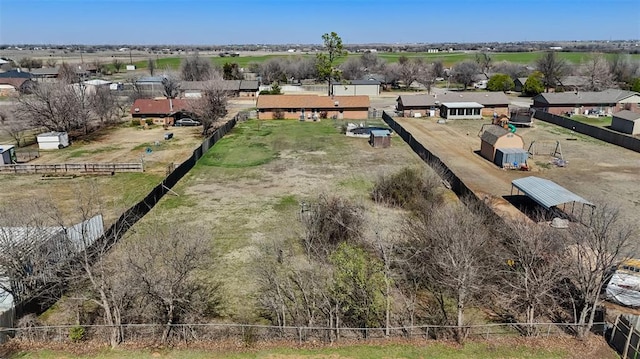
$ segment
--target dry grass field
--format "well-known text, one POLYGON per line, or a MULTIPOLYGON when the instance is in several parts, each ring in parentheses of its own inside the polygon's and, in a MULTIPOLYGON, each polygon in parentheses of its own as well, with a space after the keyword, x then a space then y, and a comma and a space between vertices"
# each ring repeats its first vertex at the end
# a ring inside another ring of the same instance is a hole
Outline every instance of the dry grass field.
POLYGON ((140 224, 160 221, 174 225, 192 226, 210 237, 216 256, 215 264, 209 273, 211 277, 222 282, 225 301, 223 316, 235 320, 256 320, 256 270, 259 256, 267 246, 283 245, 296 251, 301 233, 298 217, 301 202, 313 201, 321 193, 350 198, 366 207, 368 235, 376 228, 390 235, 397 231, 401 215, 400 211, 374 205, 368 196, 374 181, 380 174, 394 172, 406 166, 424 166, 421 161, 400 138, 393 138, 391 148, 385 149, 372 148, 365 139, 347 137, 339 133, 340 124, 329 120, 320 122, 276 121, 250 121, 241 123, 202 158, 195 167, 174 189, 178 195, 167 195, 140 224))

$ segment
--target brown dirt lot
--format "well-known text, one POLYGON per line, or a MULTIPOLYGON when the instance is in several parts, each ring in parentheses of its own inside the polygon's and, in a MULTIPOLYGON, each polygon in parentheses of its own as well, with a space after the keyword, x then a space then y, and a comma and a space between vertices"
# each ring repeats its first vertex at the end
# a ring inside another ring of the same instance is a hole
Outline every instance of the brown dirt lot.
POLYGON ((640 176, 640 154, 590 137, 574 133, 561 127, 538 121, 533 128, 517 128, 517 134, 523 136, 526 150, 532 141, 550 140, 560 142, 564 159, 569 162, 566 167, 557 167, 550 163, 552 157, 545 155, 534 156, 529 161, 533 169, 529 172, 502 170, 479 155, 480 141, 478 134, 482 126, 490 121, 464 120, 450 121, 445 124, 437 124, 435 119, 396 118, 396 120, 427 148, 443 160, 462 181, 482 198, 490 197, 500 210, 511 215, 518 215, 519 211, 505 201, 502 197, 510 194, 512 179, 530 176, 535 176, 549 179, 592 202, 605 200, 621 207, 625 216, 636 223, 640 220, 640 187, 636 184, 640 176))
POLYGON ((126 123, 120 127, 102 130, 92 135, 90 140, 80 140, 61 150, 40 151, 40 157, 30 162, 32 164, 59 163, 112 163, 139 162, 144 159, 146 171, 159 172, 165 172, 167 164, 173 162, 178 164, 187 159, 195 148, 202 142, 201 127, 172 127, 166 130, 159 126, 152 126, 151 128, 131 127, 126 123), (172 132, 175 136, 169 140, 164 140, 164 133, 172 132), (150 154, 145 153, 147 148, 153 149, 150 154))

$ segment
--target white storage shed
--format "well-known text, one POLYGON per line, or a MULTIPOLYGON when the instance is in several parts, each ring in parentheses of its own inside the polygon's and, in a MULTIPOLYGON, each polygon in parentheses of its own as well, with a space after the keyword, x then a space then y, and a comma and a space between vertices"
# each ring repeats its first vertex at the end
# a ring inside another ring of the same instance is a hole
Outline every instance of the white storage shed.
POLYGON ((42 150, 61 149, 65 147, 69 146, 68 132, 49 132, 37 135, 37 141, 40 149, 42 150))

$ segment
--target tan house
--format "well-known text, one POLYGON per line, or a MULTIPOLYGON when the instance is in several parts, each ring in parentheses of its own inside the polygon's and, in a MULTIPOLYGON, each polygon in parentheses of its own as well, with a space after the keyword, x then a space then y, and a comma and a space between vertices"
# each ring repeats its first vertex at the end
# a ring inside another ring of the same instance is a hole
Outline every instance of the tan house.
MULTIPOLYGON (((475 103, 481 105, 480 115, 488 117, 495 115, 508 115, 510 99, 502 92, 461 92, 452 91, 442 94, 430 94, 402 95, 397 98, 396 110, 406 117, 443 116, 438 112, 443 110, 442 104, 447 103, 475 103)), ((471 115, 476 113, 472 110, 471 115)), ((464 113, 466 117, 466 109, 464 113)))
POLYGON ((314 120, 326 118, 343 119, 367 119, 370 105, 370 101, 369 97, 364 95, 352 96, 333 96, 307 95, 260 95, 257 100, 258 116, 259 119, 287 119, 314 120))
POLYGON ((610 89, 605 91, 595 92, 588 92, 576 91, 560 93, 543 93, 533 97, 533 104, 531 108, 558 115, 576 114, 581 115, 593 114, 609 116, 618 111, 627 110, 640 112, 640 93, 617 89, 610 89))
POLYGON ((494 162, 497 149, 511 148, 524 149, 524 141, 522 137, 503 128, 502 126, 492 125, 485 129, 481 136, 481 148, 480 152, 482 156, 492 162, 494 162))

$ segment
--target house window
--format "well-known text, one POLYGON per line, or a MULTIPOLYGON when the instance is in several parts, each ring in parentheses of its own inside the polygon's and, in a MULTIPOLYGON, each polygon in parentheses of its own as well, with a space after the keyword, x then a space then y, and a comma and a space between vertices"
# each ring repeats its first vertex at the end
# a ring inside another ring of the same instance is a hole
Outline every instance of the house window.
POLYGON ((472 115, 473 113, 473 109, 469 108, 465 110, 467 116, 468 115, 472 115))
POLYGON ((474 115, 478 116, 479 115, 481 114, 481 109, 477 108, 475 109, 473 109, 474 115))

